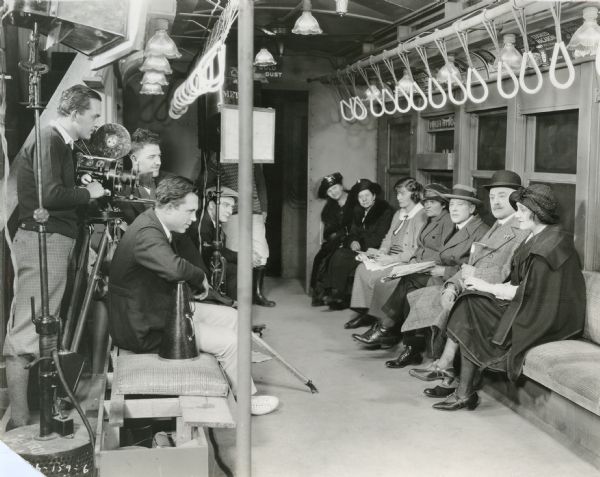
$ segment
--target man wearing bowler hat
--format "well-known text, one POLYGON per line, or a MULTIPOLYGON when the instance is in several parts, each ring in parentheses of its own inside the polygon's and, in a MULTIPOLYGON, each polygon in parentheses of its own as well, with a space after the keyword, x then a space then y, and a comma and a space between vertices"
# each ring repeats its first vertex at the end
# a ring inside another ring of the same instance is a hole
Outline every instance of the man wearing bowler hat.
MULTIPOLYGON (((461 270, 439 287, 428 287, 417 291, 410 295, 411 312, 404 325, 402 331, 431 327, 438 331, 438 336, 443 336, 448 315, 457 297, 463 290, 463 280, 474 275, 491 283, 502 283, 508 278, 513 254, 516 249, 526 237, 527 233, 519 229, 519 225, 509 201, 510 194, 522 187, 520 176, 513 171, 503 170, 495 172, 489 185, 482 186, 489 190, 490 209, 496 221, 480 241, 473 244, 468 264, 463 265, 461 270)), ((437 379, 444 380, 441 386, 424 390, 429 397, 444 397, 452 392, 455 385, 452 364, 457 348, 455 344, 448 340, 440 359, 433 362, 428 368, 411 370, 410 374, 420 379, 428 381, 437 379)))

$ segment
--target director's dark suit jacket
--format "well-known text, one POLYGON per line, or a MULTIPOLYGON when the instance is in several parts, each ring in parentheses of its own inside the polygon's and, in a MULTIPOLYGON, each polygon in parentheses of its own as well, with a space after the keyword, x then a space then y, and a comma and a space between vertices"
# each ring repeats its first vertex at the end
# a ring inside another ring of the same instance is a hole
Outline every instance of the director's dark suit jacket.
POLYGON ((163 330, 167 318, 174 310, 176 283, 183 280, 196 289, 201 290, 205 275, 203 270, 176 254, 170 244, 164 229, 153 210, 147 210, 138 216, 123 235, 112 260, 109 285, 109 331, 115 344, 126 349, 139 353, 156 351, 160 345, 163 330))

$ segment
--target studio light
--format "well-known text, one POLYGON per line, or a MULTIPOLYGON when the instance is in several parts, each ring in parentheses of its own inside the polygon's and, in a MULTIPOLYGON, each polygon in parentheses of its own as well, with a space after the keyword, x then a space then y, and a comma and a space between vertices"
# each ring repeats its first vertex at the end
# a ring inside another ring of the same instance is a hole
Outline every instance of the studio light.
POLYGON ((310 0, 303 0, 303 11, 300 17, 296 21, 291 33, 302 35, 311 35, 322 34, 323 32, 319 25, 317 21, 313 16, 311 12, 312 5, 310 0))

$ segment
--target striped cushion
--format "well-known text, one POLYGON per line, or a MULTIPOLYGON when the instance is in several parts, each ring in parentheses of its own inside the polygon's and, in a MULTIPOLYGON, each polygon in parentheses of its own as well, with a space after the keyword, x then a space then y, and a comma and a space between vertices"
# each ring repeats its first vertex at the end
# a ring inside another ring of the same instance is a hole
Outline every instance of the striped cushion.
POLYGON ((121 394, 180 395, 194 395, 216 397, 223 397, 228 395, 229 385, 215 357, 209 354, 201 353, 198 358, 191 360, 168 360, 162 359, 156 354, 121 354, 117 357, 113 385, 116 393, 121 394))
POLYGON ((600 345, 600 273, 596 272, 588 272, 583 272, 586 281, 587 303, 586 323, 584 330, 584 338, 600 345))
POLYGON ((577 340, 567 340, 549 343, 533 348, 527 353, 523 369, 523 374, 590 411, 600 415, 600 373, 597 366, 600 361, 600 347, 590 342, 577 340))

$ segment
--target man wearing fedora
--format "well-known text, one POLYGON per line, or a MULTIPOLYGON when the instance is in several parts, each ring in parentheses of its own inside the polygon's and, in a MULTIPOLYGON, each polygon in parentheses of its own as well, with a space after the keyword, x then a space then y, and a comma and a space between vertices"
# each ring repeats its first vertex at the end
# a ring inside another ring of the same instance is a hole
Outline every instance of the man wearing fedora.
POLYGON ((480 239, 490 229, 477 214, 477 209, 481 206, 481 202, 476 196, 476 190, 472 187, 460 184, 453 185, 452 193, 443 195, 449 202, 449 211, 451 219, 455 226, 454 232, 447 236, 440 251, 440 262, 431 270, 424 273, 415 273, 401 278, 393 293, 381 309, 385 316, 369 330, 362 334, 352 334, 353 338, 364 346, 370 349, 393 346, 400 341, 400 328, 408 314, 410 308, 407 299, 407 294, 414 290, 436 284, 440 284, 455 274, 468 259, 472 244, 480 239))
MULTIPOLYGON (((521 189, 521 178, 515 172, 503 170, 494 173, 490 184, 484 186, 488 191, 491 211, 496 221, 480 241, 473 245, 468 264, 462 265, 461 270, 440 286, 429 287, 416 291, 410 295, 411 311, 402 329, 402 332, 424 328, 436 330, 437 337, 441 337, 442 344, 445 339, 445 328, 449 313, 457 297, 464 289, 464 280, 469 277, 477 277, 491 283, 502 283, 507 279, 510 273, 511 260, 515 250, 525 238, 527 234, 519 229, 519 225, 509 201, 509 196, 513 191, 521 189)), ((430 397, 444 397, 450 394, 455 386, 453 362, 457 347, 453 342, 447 340, 441 357, 426 368, 410 370, 410 374, 422 380, 429 381, 439 379, 443 381, 441 386, 425 390, 425 394, 430 397)), ((416 362, 415 356, 420 356, 422 350, 406 348, 399 360, 403 366, 416 362)))

